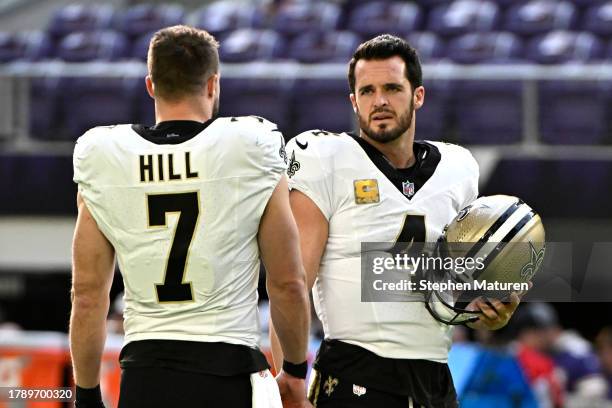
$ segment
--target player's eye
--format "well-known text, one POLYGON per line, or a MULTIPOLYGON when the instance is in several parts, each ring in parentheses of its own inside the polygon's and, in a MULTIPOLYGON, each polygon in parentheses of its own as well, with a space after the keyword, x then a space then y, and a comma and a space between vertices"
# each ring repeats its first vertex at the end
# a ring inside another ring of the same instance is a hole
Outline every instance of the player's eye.
POLYGON ((374 91, 372 89, 368 88, 364 89, 363 89, 360 91, 360 95, 365 95, 370 94, 374 91))

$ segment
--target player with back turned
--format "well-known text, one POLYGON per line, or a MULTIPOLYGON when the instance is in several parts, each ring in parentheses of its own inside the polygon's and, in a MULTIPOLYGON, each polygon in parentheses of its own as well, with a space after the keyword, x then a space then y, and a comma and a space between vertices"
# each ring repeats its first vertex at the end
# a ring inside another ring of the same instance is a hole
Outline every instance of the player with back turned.
POLYGON ((181 25, 160 30, 152 38, 148 53, 146 87, 155 102, 156 126, 122 125, 93 128, 78 139, 74 153, 74 179, 78 184, 78 216, 73 244, 73 273, 70 345, 77 391, 77 408, 101 407, 100 365, 105 339, 105 321, 109 306, 109 293, 117 257, 125 288, 125 343, 120 356, 122 371, 119 407, 248 407, 261 408, 280 407, 279 386, 285 407, 302 407, 305 403, 306 348, 309 325, 309 308, 295 222, 290 211, 283 137, 274 124, 257 117, 216 118, 219 99, 219 75, 218 42, 206 32, 181 25), (260 257, 266 268, 272 320, 278 330, 286 360, 276 383, 268 370, 269 366, 258 347, 259 337, 257 290, 260 257))
MULTIPOLYGON (((478 195, 478 165, 467 149, 445 143, 415 140, 416 111, 424 104, 425 96, 420 63, 416 51, 402 39, 383 34, 360 45, 349 64, 350 100, 359 123, 359 134, 310 131, 298 135, 287 144, 289 185, 291 206, 298 225, 304 266, 318 316, 323 325, 325 337, 315 362, 309 397, 317 407, 456 407, 457 399, 447 362, 451 338, 450 328, 434 319, 428 312, 423 302, 361 302, 361 242, 436 242, 449 222, 478 195)), ((473 304, 483 312, 473 326, 494 329, 504 326, 518 304, 519 298, 513 294, 512 303, 504 304, 495 300, 490 306, 479 299, 473 304)), ((275 348, 275 359, 280 358, 279 350, 275 348)))

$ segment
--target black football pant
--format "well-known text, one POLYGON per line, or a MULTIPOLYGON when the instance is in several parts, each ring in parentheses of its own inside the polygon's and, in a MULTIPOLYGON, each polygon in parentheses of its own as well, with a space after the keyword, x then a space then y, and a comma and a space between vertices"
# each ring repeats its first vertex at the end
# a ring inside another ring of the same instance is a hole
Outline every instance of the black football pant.
POLYGON ((251 408, 252 402, 252 390, 249 373, 235 376, 219 376, 181 371, 159 367, 131 367, 122 369, 120 391, 119 408, 228 408, 251 408))
MULTIPOLYGON (((309 399, 316 408, 417 408, 424 407, 416 402, 410 397, 381 391, 354 384, 350 381, 324 373, 320 373, 313 370, 314 379, 310 383, 308 394, 309 399)), ((444 408, 455 408, 459 406, 454 404, 444 408)))

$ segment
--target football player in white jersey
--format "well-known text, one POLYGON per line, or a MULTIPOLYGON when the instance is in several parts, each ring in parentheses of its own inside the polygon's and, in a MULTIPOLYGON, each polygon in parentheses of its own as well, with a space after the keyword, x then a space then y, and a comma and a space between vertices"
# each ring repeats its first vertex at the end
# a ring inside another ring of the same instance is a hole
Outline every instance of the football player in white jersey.
POLYGON ((74 179, 78 184, 78 215, 73 245, 73 273, 70 345, 77 391, 77 408, 103 407, 99 387, 101 358, 105 340, 105 324, 116 255, 125 285, 125 342, 120 358, 122 373, 119 407, 281 407, 280 387, 285 406, 302 407, 307 403, 305 389, 307 339, 309 326, 309 303, 299 251, 298 233, 290 208, 283 137, 273 124, 259 117, 216 118, 219 98, 218 42, 206 32, 182 25, 159 30, 152 38, 149 49, 146 88, 155 102, 156 126, 122 125, 94 128, 78 139, 74 153, 74 179), (258 346, 260 332, 257 307, 257 290, 260 256, 266 267, 272 319, 278 329, 286 361, 276 383, 258 346))
MULTIPOLYGON (((359 123, 359 134, 310 131, 298 135, 287 144, 290 201, 299 228, 303 259, 316 310, 324 329, 325 337, 315 362, 309 397, 317 407, 456 407, 457 397, 446 362, 452 336, 449 327, 435 320, 428 312, 423 302, 361 302, 361 242, 435 242, 459 211, 478 196, 478 165, 468 150, 451 144, 415 140, 415 111, 423 105, 425 97, 420 64, 415 50, 402 39, 388 35, 382 35, 360 45, 349 65, 350 100, 359 123)), ((484 313, 472 326, 493 329, 504 326, 518 303, 518 296, 513 296, 511 305, 495 301, 490 305, 479 299, 474 305, 484 313)))

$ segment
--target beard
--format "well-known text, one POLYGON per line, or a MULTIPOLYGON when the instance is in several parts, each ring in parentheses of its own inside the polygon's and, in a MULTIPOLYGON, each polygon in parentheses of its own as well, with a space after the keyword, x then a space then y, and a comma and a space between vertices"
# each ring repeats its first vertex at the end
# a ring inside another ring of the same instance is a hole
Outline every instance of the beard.
MULTIPOLYGON (((371 125, 371 120, 363 117, 358 109, 356 114, 359 122, 360 128, 368 137, 377 142, 382 143, 388 143, 397 139, 409 129, 411 125, 415 109, 413 100, 411 99, 409 108, 400 115, 396 126, 390 128, 386 125, 382 128, 374 129, 371 125)), ((392 113, 392 111, 385 109, 377 109, 370 114, 370 118, 375 114, 383 112, 392 113)))

